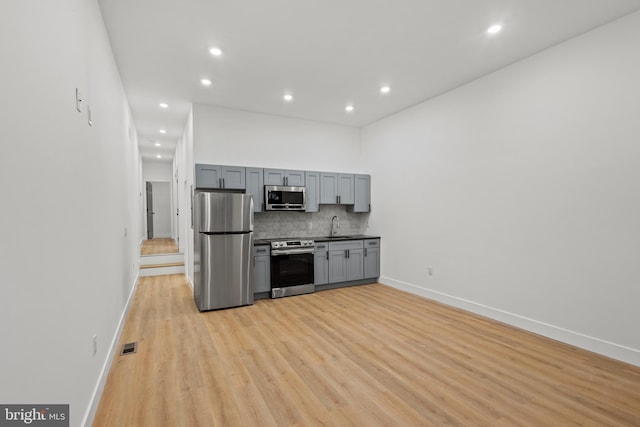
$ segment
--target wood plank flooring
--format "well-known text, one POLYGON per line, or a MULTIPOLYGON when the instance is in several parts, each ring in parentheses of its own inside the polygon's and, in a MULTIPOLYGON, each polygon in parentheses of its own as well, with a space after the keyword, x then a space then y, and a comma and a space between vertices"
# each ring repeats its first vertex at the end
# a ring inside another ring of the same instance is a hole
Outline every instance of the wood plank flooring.
POLYGON ((138 341, 138 352, 115 358, 93 426, 541 426, 640 426, 640 369, 379 284, 352 287, 287 298, 257 301, 253 306, 203 313, 197 312, 188 283, 182 275, 141 278, 120 342, 138 341))
POLYGON ((174 239, 168 238, 153 238, 155 239, 143 240, 141 247, 141 255, 169 254, 174 253, 178 254, 179 250, 174 239))

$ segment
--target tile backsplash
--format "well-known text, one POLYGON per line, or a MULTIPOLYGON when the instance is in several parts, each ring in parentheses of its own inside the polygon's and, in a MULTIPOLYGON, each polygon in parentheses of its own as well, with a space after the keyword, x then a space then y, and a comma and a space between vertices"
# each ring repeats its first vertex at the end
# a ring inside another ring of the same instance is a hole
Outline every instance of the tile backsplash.
POLYGON ((365 234, 368 225, 369 213, 357 213, 347 212, 347 207, 338 205, 321 205, 319 212, 312 213, 302 212, 259 212, 254 214, 254 239, 297 237, 312 237, 329 236, 332 216, 337 216, 339 220, 339 226, 336 235, 354 235, 365 234))

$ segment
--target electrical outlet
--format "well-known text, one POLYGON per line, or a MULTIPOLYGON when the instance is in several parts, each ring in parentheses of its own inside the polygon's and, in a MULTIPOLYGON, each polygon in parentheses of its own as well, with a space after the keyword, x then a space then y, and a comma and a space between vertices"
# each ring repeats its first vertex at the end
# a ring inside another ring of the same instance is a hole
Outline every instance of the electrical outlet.
POLYGON ((428 266, 428 274, 429 276, 433 276, 433 268, 432 266, 428 266))
POLYGON ((93 341, 92 339, 93 349, 93 356, 95 357, 96 353, 97 355, 98 345, 98 340, 97 335, 93 335, 93 341))

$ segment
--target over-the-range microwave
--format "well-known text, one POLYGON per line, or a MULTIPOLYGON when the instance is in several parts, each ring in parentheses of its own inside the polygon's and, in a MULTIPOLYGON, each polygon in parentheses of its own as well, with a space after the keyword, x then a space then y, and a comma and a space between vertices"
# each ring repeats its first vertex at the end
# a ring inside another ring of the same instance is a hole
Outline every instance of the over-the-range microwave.
POLYGON ((306 187, 284 186, 264 186, 265 196, 265 210, 270 211, 306 211, 306 187))

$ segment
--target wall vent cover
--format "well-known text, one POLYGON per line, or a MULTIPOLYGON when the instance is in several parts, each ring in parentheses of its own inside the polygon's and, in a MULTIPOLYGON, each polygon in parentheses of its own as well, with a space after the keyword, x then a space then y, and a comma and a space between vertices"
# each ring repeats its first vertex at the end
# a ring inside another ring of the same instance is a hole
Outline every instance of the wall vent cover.
POLYGON ((137 342, 131 342, 133 343, 128 343, 124 344, 121 351, 121 355, 125 355, 129 354, 136 353, 137 349, 137 342))

